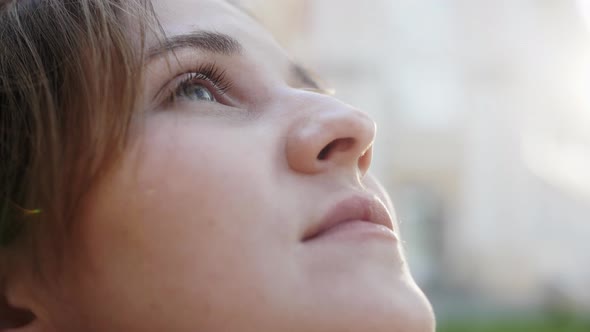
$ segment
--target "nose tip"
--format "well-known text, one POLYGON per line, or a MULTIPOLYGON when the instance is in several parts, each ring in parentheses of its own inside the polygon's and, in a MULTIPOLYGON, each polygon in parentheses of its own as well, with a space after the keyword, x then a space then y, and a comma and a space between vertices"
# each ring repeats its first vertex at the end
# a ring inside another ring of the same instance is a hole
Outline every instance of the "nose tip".
POLYGON ((298 122, 290 131, 287 142, 287 159, 290 166, 295 171, 308 174, 312 174, 322 172, 332 168, 341 167, 351 167, 363 175, 368 171, 372 157, 372 145, 375 137, 376 129, 375 123, 366 113, 347 107, 339 107, 341 108, 316 112, 298 122))

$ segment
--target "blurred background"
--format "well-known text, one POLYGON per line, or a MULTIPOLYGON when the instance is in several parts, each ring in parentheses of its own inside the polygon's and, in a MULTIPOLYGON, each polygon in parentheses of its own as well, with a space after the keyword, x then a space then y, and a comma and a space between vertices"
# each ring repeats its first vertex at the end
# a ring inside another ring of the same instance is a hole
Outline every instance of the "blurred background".
POLYGON ((275 35, 281 44, 297 59, 323 78, 341 99, 372 114, 379 126, 373 168, 394 198, 413 274, 433 303, 440 331, 590 331, 590 0, 366 0, 242 0, 275 35))

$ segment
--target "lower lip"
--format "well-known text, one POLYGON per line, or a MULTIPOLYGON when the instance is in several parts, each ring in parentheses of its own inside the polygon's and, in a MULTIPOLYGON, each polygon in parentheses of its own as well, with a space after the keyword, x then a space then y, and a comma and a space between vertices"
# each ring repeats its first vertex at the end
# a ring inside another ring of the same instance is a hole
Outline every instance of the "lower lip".
POLYGON ((352 220, 350 221, 342 222, 332 227, 309 239, 309 240, 340 239, 367 240, 378 239, 392 241, 397 241, 397 236, 391 229, 385 226, 368 221, 358 220, 352 220))

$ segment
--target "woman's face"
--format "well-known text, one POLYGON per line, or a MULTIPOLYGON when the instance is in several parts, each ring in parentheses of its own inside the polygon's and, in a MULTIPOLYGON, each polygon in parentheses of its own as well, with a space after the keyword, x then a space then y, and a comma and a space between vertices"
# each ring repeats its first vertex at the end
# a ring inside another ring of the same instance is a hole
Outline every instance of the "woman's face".
POLYGON ((432 331, 433 321, 430 307, 410 276, 401 251, 397 227, 387 211, 387 198, 367 174, 376 126, 366 114, 323 93, 254 20, 223 0, 158 0, 153 4, 170 42, 150 45, 150 60, 146 68, 146 112, 134 127, 131 143, 121 162, 87 196, 75 230, 77 250, 69 253, 61 289, 47 300, 47 321, 52 321, 56 330, 103 331, 432 331))

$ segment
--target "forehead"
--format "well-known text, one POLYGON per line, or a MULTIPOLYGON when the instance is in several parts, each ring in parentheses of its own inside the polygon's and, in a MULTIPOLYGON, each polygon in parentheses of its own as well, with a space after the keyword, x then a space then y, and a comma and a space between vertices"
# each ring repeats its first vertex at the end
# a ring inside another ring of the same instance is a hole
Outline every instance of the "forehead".
POLYGON ((196 31, 206 31, 223 33, 231 36, 243 43, 253 42, 270 44, 275 47, 278 47, 269 33, 253 19, 240 9, 223 0, 154 0, 153 4, 155 12, 162 27, 168 36, 180 35, 196 31))
MULTIPOLYGON (((241 9, 224 0, 153 0, 153 4, 155 13, 168 41, 177 41, 169 43, 186 46, 190 44, 201 46, 198 48, 217 51, 218 55, 227 55, 233 52, 219 52, 219 43, 228 44, 218 37, 214 44, 210 38, 202 38, 206 36, 229 36, 225 40, 235 40, 240 51, 235 60, 248 65, 251 68, 257 68, 260 75, 267 77, 284 77, 295 86, 319 90, 319 86, 308 72, 300 66, 294 63, 282 47, 280 47, 271 34, 249 15, 241 9)), ((162 45, 153 45, 158 49, 162 45)))

